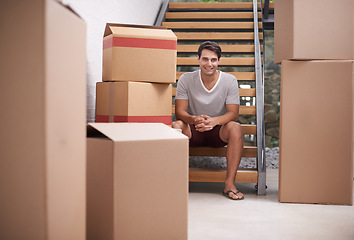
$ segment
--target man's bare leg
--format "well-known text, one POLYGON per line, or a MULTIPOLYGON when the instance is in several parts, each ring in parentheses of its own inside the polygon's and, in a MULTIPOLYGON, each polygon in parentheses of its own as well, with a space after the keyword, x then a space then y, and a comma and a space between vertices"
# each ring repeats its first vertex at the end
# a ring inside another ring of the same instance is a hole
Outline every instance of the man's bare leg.
MULTIPOLYGON (((224 192, 231 190, 235 192, 237 191, 236 186, 235 188, 234 182, 239 165, 241 160, 243 145, 241 126, 239 123, 234 122, 230 122, 220 128, 220 136, 223 141, 228 143, 227 148, 227 153, 226 157, 227 161, 227 174, 225 182, 225 187, 224 192)), ((236 195, 231 192, 230 191, 229 196, 234 199, 239 199, 243 197, 243 194, 240 192, 236 195)))
MULTIPOLYGON (((237 191, 236 186, 235 188, 234 182, 239 164, 241 160, 243 145, 241 126, 239 123, 234 122, 230 122, 220 128, 220 136, 223 141, 228 143, 227 150, 227 156, 226 154, 227 162, 227 176, 225 182, 225 187, 224 192, 231 190, 235 192, 237 191)), ((180 120, 172 123, 172 128, 181 129, 183 134, 185 134, 190 140, 191 136, 191 130, 189 125, 180 120)), ((243 198, 243 194, 239 192, 236 195, 230 192, 229 196, 235 199, 243 198)))

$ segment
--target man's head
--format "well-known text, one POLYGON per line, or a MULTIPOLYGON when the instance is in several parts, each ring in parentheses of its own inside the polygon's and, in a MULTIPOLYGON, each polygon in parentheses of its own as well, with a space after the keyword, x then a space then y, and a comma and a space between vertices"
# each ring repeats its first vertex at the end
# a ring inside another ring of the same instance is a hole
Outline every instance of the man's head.
POLYGON ((198 58, 200 58, 203 50, 206 49, 215 52, 218 58, 218 60, 220 60, 221 54, 221 49, 219 45, 215 42, 211 41, 205 41, 199 46, 198 53, 198 58))
POLYGON ((207 41, 202 43, 199 47, 198 52, 198 59, 201 71, 203 75, 211 76, 215 73, 219 64, 219 62, 221 55, 221 49, 219 45, 217 43, 209 41, 207 41))

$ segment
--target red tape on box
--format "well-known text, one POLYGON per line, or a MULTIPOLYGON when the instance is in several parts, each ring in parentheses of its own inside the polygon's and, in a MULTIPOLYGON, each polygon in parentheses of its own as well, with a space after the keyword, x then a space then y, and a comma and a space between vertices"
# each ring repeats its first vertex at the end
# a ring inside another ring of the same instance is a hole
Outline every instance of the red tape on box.
POLYGON ((96 122, 107 122, 108 124, 109 120, 109 115, 96 115, 96 122))
POLYGON ((114 122, 137 122, 144 123, 142 122, 149 123, 157 123, 155 122, 163 123, 169 125, 171 125, 172 121, 172 116, 114 116, 114 122))
POLYGON ((152 39, 141 38, 113 37, 111 38, 105 39, 103 42, 103 49, 109 48, 112 47, 123 47, 142 48, 163 49, 177 50, 177 41, 175 40, 152 39))
MULTIPOLYGON (((124 122, 147 123, 163 123, 167 125, 171 125, 172 121, 172 116, 114 116, 114 121, 112 122, 124 122)), ((96 115, 96 122, 111 122, 108 115, 96 115)))

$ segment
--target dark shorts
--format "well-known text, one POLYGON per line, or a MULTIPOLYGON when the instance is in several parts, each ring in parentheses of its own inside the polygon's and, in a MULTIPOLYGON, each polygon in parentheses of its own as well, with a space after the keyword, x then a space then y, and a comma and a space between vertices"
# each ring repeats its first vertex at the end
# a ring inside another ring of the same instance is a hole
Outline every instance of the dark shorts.
POLYGON ((215 147, 213 148, 223 147, 227 145, 220 137, 219 133, 221 128, 221 125, 219 125, 215 126, 212 130, 204 132, 198 132, 195 128, 194 124, 190 124, 189 126, 190 126, 192 136, 189 142, 189 146, 192 147, 215 147))

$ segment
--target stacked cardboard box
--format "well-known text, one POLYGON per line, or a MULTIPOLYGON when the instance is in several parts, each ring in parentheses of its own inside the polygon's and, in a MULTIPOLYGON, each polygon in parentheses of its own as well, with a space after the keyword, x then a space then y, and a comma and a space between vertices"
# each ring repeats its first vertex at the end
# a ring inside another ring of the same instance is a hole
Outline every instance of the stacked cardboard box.
POLYGON ((354 2, 351 0, 339 0, 335 1, 329 0, 283 0, 275 3, 275 23, 274 42, 275 46, 274 51, 274 62, 279 64, 284 60, 311 60, 315 59, 330 60, 334 60, 353 59, 354 52, 353 39, 353 6, 354 2))
POLYGON ((0 143, 0 191, 1 195, 0 239, 29 239, 48 240, 61 239, 82 240, 86 239, 85 229, 86 217, 86 72, 86 23, 71 10, 55 1, 47 0, 35 0, 33 1, 1 1, 0 16, 2 36, 0 50, 1 74, 0 89, 0 104, 2 112, 0 143))
POLYGON ((187 221, 188 195, 188 138, 181 133, 161 123, 90 123, 88 127, 87 150, 87 239, 182 239, 186 240, 188 225, 187 221))
POLYGON ((115 24, 107 24, 105 31, 103 43, 103 82, 98 82, 96 86, 96 122, 159 122, 170 125, 172 121, 172 88, 171 83, 175 83, 176 70, 177 38, 173 32, 164 28, 115 24))
POLYGON ((337 204, 352 205, 353 201, 353 132, 353 95, 352 91, 353 69, 353 26, 352 15, 354 4, 352 0, 329 1, 307 0, 285 0, 276 2, 275 11, 275 51, 274 62, 282 64, 281 83, 280 154, 279 185, 279 202, 337 204))
POLYGON ((161 122, 171 126, 172 119, 171 115, 172 97, 172 88, 171 84, 159 84, 139 82, 99 82, 96 86, 96 104, 97 108, 96 113, 96 122, 161 122))

